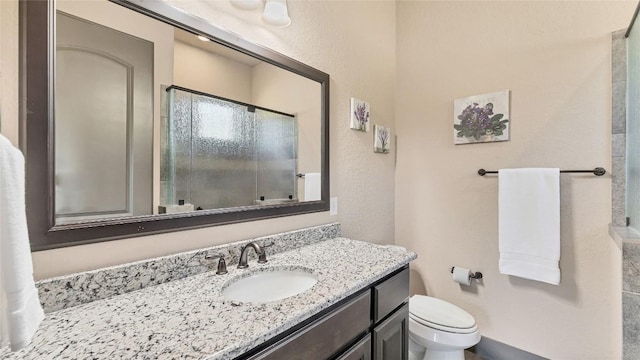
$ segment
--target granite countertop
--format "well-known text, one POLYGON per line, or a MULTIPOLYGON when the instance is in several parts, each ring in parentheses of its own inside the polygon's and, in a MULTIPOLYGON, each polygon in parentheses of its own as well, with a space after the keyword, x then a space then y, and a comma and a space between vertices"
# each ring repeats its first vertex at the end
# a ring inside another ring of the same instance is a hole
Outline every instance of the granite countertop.
POLYGON ((217 275, 212 271, 50 313, 46 317, 36 334, 31 345, 16 353, 0 352, 2 359, 232 359, 240 355, 407 264, 416 258, 416 254, 394 246, 384 246, 343 238, 336 238, 269 256, 266 265, 251 261, 248 269, 240 269, 230 266, 228 275, 217 275), (238 303, 225 300, 220 291, 229 281, 262 269, 303 269, 314 273, 319 281, 309 290, 293 297, 266 303, 238 303))

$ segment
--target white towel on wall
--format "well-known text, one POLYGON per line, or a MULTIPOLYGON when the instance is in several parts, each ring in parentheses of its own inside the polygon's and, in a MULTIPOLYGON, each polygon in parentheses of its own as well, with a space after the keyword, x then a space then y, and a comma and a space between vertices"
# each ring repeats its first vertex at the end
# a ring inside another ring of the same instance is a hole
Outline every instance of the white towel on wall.
POLYGON ((16 351, 27 346, 30 342, 44 316, 33 278, 33 270, 27 226, 25 207, 25 162, 22 153, 0 134, 0 347, 11 346, 12 351, 16 351))
POLYGON ((560 281, 559 261, 560 257, 560 198, 559 169, 529 168, 522 169, 499 169, 499 248, 500 254, 499 267, 500 273, 506 274, 557 285, 560 281))
POLYGON ((306 173, 304 179, 304 184, 305 196, 304 201, 310 201, 321 200, 321 173, 306 173))

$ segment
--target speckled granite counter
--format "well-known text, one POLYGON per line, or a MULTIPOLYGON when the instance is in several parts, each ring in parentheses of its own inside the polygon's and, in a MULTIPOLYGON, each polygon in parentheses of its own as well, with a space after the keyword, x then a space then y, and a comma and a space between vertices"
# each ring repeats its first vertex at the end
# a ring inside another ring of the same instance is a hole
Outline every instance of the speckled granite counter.
MULTIPOLYGON (((36 286, 39 290, 40 301, 46 313, 76 306, 82 304, 119 295, 147 287, 181 279, 206 272, 212 263, 203 262, 205 255, 224 255, 229 266, 233 265, 238 263, 240 248, 250 242, 255 242, 262 245, 274 244, 267 249, 269 254, 279 253, 333 238, 339 237, 340 231, 340 223, 332 223, 307 228, 219 245, 201 249, 104 268, 37 281, 36 286)), ((251 252, 249 259, 256 259, 255 254, 251 252)))
POLYGON ((257 346, 269 339, 398 269, 416 258, 416 254, 397 247, 383 246, 342 238, 336 238, 270 256, 268 264, 260 264, 251 260, 249 270, 230 267, 228 275, 217 275, 213 272, 208 272, 54 312, 48 314, 29 347, 16 353, 0 352, 0 358, 8 359, 232 359, 257 346), (222 298, 221 290, 228 282, 249 272, 267 268, 302 268, 314 272, 319 282, 304 293, 275 302, 236 304, 222 298))

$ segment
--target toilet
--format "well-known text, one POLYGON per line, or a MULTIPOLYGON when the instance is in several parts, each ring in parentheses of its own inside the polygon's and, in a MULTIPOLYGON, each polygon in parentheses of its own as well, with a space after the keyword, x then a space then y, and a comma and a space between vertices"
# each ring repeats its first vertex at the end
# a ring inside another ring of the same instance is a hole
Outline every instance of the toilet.
POLYGON ((458 307, 445 301, 427 296, 415 295, 410 298, 409 305, 409 360, 464 360, 464 349, 474 346, 480 341, 480 334, 474 318, 470 314, 458 307))

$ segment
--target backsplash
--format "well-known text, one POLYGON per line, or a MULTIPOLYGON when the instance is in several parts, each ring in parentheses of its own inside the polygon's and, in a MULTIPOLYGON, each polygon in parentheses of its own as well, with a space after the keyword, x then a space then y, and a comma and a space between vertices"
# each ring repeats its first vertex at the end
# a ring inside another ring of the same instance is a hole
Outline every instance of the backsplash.
MULTIPOLYGON (((257 242, 261 245, 274 243, 266 249, 267 254, 274 254, 290 250, 340 236, 340 223, 332 223, 283 233, 240 241, 157 258, 43 280, 36 283, 39 292, 40 300, 46 313, 55 311, 129 292, 206 272, 216 267, 218 261, 204 262, 205 255, 221 254, 226 257, 227 267, 238 263, 240 248, 250 242, 257 242)), ((250 252, 249 260, 255 259, 255 252, 250 252)))

